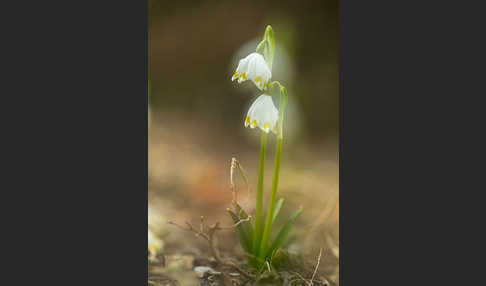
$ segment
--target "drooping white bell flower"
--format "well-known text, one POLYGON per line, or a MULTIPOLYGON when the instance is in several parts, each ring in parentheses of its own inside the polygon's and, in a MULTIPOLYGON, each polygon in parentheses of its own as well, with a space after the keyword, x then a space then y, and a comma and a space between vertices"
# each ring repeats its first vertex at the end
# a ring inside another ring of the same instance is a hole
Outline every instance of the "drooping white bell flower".
POLYGON ((266 89, 270 80, 272 76, 271 72, 264 58, 261 54, 254 52, 239 61, 237 69, 232 77, 232 81, 238 78, 238 83, 244 82, 248 79, 252 80, 255 84, 260 90, 266 89))
POLYGON ((245 127, 255 128, 257 126, 262 130, 267 133, 271 130, 275 132, 278 119, 278 111, 274 104, 271 96, 266 94, 262 94, 256 99, 250 107, 245 120, 245 127))

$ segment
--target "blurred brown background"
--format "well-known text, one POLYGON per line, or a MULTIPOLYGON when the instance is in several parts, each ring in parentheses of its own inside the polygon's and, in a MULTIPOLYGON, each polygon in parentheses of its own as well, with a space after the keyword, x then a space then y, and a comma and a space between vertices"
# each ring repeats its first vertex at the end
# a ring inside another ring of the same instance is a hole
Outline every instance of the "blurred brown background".
MULTIPOLYGON (((255 88, 241 89, 229 80, 234 72, 238 58, 236 54, 243 45, 250 44, 247 50, 253 50, 262 36, 266 25, 271 24, 275 32, 278 50, 274 68, 274 78, 284 83, 289 90, 291 104, 299 116, 299 131, 302 136, 322 140, 330 136, 336 136, 338 129, 338 46, 337 1, 151 1, 150 24, 150 67, 152 82, 152 92, 151 105, 154 109, 189 112, 197 117, 219 121, 227 128, 233 129, 241 123, 246 107, 257 94, 255 88)), ((244 129, 239 128, 234 131, 234 136, 242 136, 244 129)))
MULTIPOLYGON (((173 251, 177 231, 165 225, 166 218, 177 221, 196 220, 203 214, 211 222, 231 223, 224 210, 232 200, 229 188, 229 170, 231 158, 236 157, 248 172, 251 190, 255 191, 259 144, 259 132, 244 128, 243 121, 249 106, 261 92, 250 82, 239 84, 230 81, 238 60, 254 50, 261 39, 267 24, 272 25, 276 39, 277 49, 273 69, 273 79, 287 86, 289 98, 284 128, 284 138, 279 191, 278 196, 286 199, 281 214, 287 215, 300 205, 305 206, 293 239, 289 243, 295 249, 306 253, 315 260, 320 247, 324 250, 320 269, 337 282, 338 274, 338 126, 338 6, 336 0, 326 1, 149 1, 149 68, 151 83, 149 122, 149 226, 165 240, 166 250, 173 251)), ((265 197, 269 194, 272 174, 275 139, 273 135, 268 146, 265 183, 265 197)), ((247 194, 242 180, 237 179, 241 200, 246 200, 247 194)), ((225 248, 236 246, 229 235, 225 248)), ((278 95, 276 91, 273 98, 278 108, 278 95)), ((251 209, 252 201, 246 206, 251 209)))

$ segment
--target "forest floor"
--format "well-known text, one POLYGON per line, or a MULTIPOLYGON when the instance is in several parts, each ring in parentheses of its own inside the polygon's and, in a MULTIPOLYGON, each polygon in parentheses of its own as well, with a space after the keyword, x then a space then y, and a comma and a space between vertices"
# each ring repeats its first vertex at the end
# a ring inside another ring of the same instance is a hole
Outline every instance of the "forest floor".
MULTIPOLYGON (((196 121, 181 122, 180 117, 174 118, 168 116, 161 120, 151 119, 149 127, 149 165, 148 218, 149 232, 154 235, 149 240, 149 254, 148 285, 339 285, 339 168, 337 142, 330 142, 314 145, 308 143, 289 146, 290 151, 283 153, 278 197, 286 198, 279 217, 287 217, 301 205, 304 209, 287 240, 284 254, 289 258, 282 270, 267 269, 257 280, 246 276, 254 272, 246 267, 243 253, 238 244, 235 233, 231 228, 217 231, 214 239, 215 247, 224 262, 214 258, 207 242, 203 237, 185 229, 188 223, 200 231, 201 216, 204 216, 205 233, 209 226, 219 222, 221 226, 231 226, 233 223, 225 209, 231 206, 232 194, 230 190, 230 162, 233 157, 237 158, 248 174, 250 193, 241 177, 235 178, 238 201, 249 213, 253 212, 258 156, 258 145, 235 139, 223 139, 224 134, 211 133, 201 128, 196 121)), ((273 153, 267 155, 265 191, 268 196, 273 164, 273 153)), ((277 218, 276 227, 280 224, 277 218)))

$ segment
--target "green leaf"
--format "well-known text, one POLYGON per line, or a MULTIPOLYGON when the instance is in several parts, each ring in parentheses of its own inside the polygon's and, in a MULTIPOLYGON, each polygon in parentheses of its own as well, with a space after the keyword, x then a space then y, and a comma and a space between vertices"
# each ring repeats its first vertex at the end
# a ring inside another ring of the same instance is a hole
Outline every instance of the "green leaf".
POLYGON ((278 200, 275 206, 275 207, 272 219, 272 226, 282 206, 284 199, 282 198, 278 200))
POLYGON ((271 26, 269 25, 268 25, 265 32, 266 34, 266 38, 268 42, 270 50, 271 50, 272 54, 274 54, 275 50, 275 38, 273 30, 271 26))
POLYGON ((271 26, 269 25, 267 25, 264 36, 264 38, 267 42, 268 50, 265 52, 267 52, 266 57, 265 57, 268 62, 270 70, 272 69, 273 61, 275 53, 275 39, 273 30, 271 26))
MULTIPOLYGON (((250 221, 246 222, 242 222, 237 226, 239 239, 242 243, 243 249, 249 253, 251 253, 252 247, 253 233, 253 229, 252 225, 250 221)), ((233 206, 234 206, 238 215, 228 209, 228 211, 232 217, 235 224, 241 219, 247 219, 249 216, 237 202, 233 202, 233 206)))
MULTIPOLYGON (((250 252, 251 250, 251 237, 248 236, 248 233, 245 228, 245 224, 248 224, 244 222, 236 226, 237 232, 238 237, 242 247, 246 252, 250 252)), ((226 209, 232 218, 235 224, 239 221, 239 217, 232 211, 230 209, 226 209)))
MULTIPOLYGON (((242 225, 244 225, 245 230, 248 234, 250 239, 251 238, 253 237, 253 229, 252 225, 249 220, 248 222, 243 222, 242 225)), ((246 219, 249 217, 248 215, 239 204, 235 203, 235 207, 236 207, 238 214, 239 212, 239 217, 242 219, 246 219)), ((251 242, 251 239, 250 240, 251 242)))
POLYGON ((295 221, 302 211, 302 208, 299 208, 288 220, 287 222, 282 228, 271 245, 267 250, 264 257, 266 257, 281 246, 285 239, 288 235, 295 221))

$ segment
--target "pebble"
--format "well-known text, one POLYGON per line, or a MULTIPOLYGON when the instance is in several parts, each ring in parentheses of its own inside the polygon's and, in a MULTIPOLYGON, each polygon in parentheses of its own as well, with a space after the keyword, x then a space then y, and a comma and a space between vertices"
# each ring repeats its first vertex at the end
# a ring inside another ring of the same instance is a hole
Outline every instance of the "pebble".
POLYGON ((222 273, 217 271, 216 271, 210 267, 204 266, 198 266, 194 268, 194 271, 197 273, 198 277, 203 278, 205 274, 205 273, 209 273, 211 275, 219 275, 222 273))

